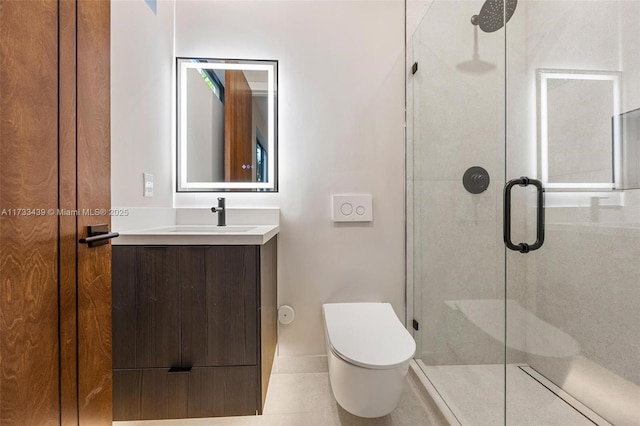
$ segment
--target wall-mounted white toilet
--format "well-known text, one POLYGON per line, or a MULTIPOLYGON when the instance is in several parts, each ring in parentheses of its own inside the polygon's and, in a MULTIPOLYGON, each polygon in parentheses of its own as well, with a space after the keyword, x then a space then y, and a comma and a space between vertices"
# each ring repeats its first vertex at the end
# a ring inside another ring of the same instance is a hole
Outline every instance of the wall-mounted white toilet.
POLYGON ((405 376, 416 348, 415 341, 399 320, 389 303, 331 303, 323 305, 323 312, 328 360, 330 383, 336 401, 347 411, 357 416, 370 418, 388 415, 397 405, 403 389, 405 376))

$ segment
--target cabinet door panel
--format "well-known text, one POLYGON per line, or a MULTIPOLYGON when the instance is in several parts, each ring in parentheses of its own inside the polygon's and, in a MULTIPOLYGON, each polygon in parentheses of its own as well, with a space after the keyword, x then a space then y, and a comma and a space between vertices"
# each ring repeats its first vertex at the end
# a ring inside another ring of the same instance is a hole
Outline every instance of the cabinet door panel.
POLYGON ((182 357, 185 366, 194 366, 194 359, 202 361, 204 357, 205 340, 207 327, 206 323, 207 311, 206 290, 205 253, 206 247, 188 247, 181 247, 180 257, 182 299, 182 343, 182 357), (202 353, 200 356, 193 356, 194 352, 202 353))
POLYGON ((113 370, 113 420, 139 420, 181 418, 187 417, 187 399, 189 384, 188 373, 168 373, 168 369, 138 369, 134 370, 113 370))
POLYGON ((195 368, 189 373, 188 406, 188 417, 230 416, 239 415, 252 415, 256 413, 258 397, 258 366, 240 366, 238 367, 221 367, 195 368))
POLYGON ((113 368, 147 368, 179 366, 181 362, 180 349, 180 290, 178 268, 178 247, 137 247, 113 246, 113 321, 114 325, 113 338, 113 368))
POLYGON ((133 246, 112 246, 112 323, 113 347, 112 352, 113 368, 123 368, 135 366, 135 353, 136 329, 133 325, 136 321, 136 289, 137 281, 136 277, 137 265, 137 254, 138 248, 133 246))
POLYGON ((183 364, 194 366, 253 365, 257 363, 257 342, 258 336, 257 322, 258 248, 254 246, 211 246, 202 248, 183 248, 181 259, 191 259, 183 263, 183 321, 182 325, 183 345, 183 364), (203 271, 199 267, 200 261, 204 262, 204 280, 197 277, 203 271))

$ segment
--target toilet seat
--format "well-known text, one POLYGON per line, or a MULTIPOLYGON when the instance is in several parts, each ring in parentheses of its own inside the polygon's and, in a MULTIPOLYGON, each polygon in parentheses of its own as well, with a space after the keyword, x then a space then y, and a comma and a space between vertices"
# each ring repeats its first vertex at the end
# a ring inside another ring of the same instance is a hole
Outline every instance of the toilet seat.
POLYGON ((412 337, 399 320, 389 303, 336 303, 323 305, 327 340, 331 351, 337 356, 350 363, 362 367, 372 369, 390 369, 405 363, 413 357, 416 347, 415 343, 412 337))

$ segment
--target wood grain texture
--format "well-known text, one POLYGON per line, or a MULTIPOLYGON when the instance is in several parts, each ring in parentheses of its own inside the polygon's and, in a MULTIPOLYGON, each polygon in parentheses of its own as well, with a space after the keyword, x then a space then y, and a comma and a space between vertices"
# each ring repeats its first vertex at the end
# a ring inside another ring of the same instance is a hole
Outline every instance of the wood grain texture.
POLYGON ((58 223, 55 215, 34 215, 12 211, 18 209, 56 209, 58 205, 57 177, 58 67, 57 48, 58 28, 56 0, 44 0, 25 2, 1 0, 0 8, 0 211, 5 210, 0 222, 0 425, 59 424, 59 390, 58 385, 59 363, 58 326, 58 223))
POLYGON ((204 352, 206 346, 206 311, 208 304, 206 300, 206 258, 205 253, 207 248, 203 246, 190 247, 186 246, 180 248, 179 260, 180 268, 181 301, 180 314, 181 355, 182 353, 181 366, 193 366, 195 362, 205 363, 206 356, 204 352), (198 351, 202 355, 197 355, 198 351))
MULTIPOLYGON (((87 236, 87 226, 110 222, 108 211, 110 207, 110 2, 106 0, 77 1, 77 206, 80 212, 91 209, 92 213, 83 213, 78 216, 78 236, 87 236)), ((111 244, 91 248, 83 244, 78 247, 78 408, 80 424, 103 425, 112 424, 112 394, 111 271, 111 244)))
POLYGON ((180 269, 183 279, 182 335, 183 339, 183 365, 198 366, 252 365, 258 363, 257 320, 257 276, 258 246, 208 246, 197 258, 204 262, 204 277, 193 274, 197 266, 185 259, 196 258, 194 249, 182 248, 181 259, 185 266, 180 269))
MULTIPOLYGON (((59 296, 60 312, 60 406, 61 412, 60 421, 62 425, 78 425, 77 318, 76 299, 77 273, 77 219, 75 215, 58 215, 60 254, 59 258, 60 270, 59 296)), ((76 0, 59 0, 59 123, 58 146, 59 168, 59 197, 58 208, 62 211, 73 211, 77 210, 76 195, 76 0)))
POLYGON ((147 368, 180 366, 181 359, 180 346, 180 300, 179 247, 157 247, 113 246, 113 369, 147 368))
POLYGON ((261 352, 260 356, 261 376, 260 414, 264 406, 277 344, 277 235, 260 248, 260 346, 261 352))
POLYGON ((114 420, 141 420, 187 418, 188 383, 189 373, 168 373, 168 369, 136 369, 134 370, 116 370, 113 374, 114 398, 114 420))
POLYGON ((256 403, 258 392, 257 384, 258 380, 258 366, 239 366, 237 367, 219 367, 193 368, 188 375, 189 380, 188 407, 188 417, 230 416, 241 415, 254 415, 257 409, 256 403))
POLYGON ((225 77, 225 180, 229 182, 249 182, 253 180, 252 169, 245 166, 253 164, 252 121, 252 92, 243 72, 238 70, 226 70, 225 77))
MULTIPOLYGON (((123 368, 134 368, 137 350, 136 337, 138 332, 137 321, 137 295, 139 248, 135 246, 112 246, 112 334, 113 338, 112 351, 112 365, 114 369, 123 368)), ((114 395, 116 390, 114 387, 114 395)))
POLYGON ((257 366, 241 366, 239 367, 217 367, 193 368, 189 373, 170 373, 165 369, 148 369, 118 370, 114 371, 114 420, 144 420, 243 415, 252 415, 256 413, 257 377, 257 366))
POLYGON ((264 296, 265 309, 265 342, 271 346, 263 353, 270 370, 275 344, 275 265, 277 245, 274 238, 261 256, 259 246, 177 246, 160 247, 115 246, 113 250, 114 400, 114 420, 124 420, 199 417, 252 414, 261 409, 260 364, 260 337, 258 297, 258 270, 260 256, 265 266, 261 275, 267 286, 264 296), (166 373, 170 366, 193 367, 190 373, 166 373), (185 384, 189 387, 183 396, 179 391, 185 384), (143 365, 159 368, 139 368, 143 365))

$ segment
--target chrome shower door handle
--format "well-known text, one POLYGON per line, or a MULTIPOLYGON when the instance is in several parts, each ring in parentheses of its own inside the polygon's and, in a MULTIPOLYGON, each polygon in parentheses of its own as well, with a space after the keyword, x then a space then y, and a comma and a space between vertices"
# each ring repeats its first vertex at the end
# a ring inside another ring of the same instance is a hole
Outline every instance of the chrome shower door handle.
POLYGON ((544 211, 544 189, 542 183, 538 180, 525 177, 509 181, 505 186, 503 197, 503 237, 506 247, 512 250, 527 253, 530 251, 539 249, 544 243, 545 226, 544 211), (516 185, 524 187, 530 185, 534 185, 537 190, 537 208, 536 221, 537 225, 536 240, 533 244, 524 243, 514 244, 511 240, 511 190, 516 185))

